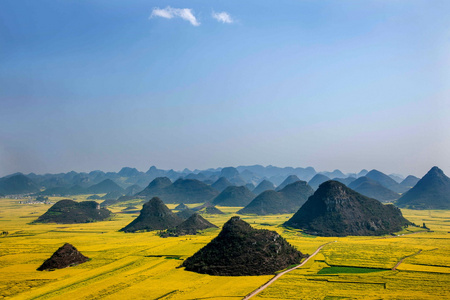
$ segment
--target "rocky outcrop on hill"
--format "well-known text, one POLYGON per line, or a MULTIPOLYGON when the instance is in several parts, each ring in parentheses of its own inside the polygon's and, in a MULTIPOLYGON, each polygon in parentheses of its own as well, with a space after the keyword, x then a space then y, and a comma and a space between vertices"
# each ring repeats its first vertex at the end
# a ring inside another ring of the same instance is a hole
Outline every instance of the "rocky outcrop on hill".
POLYGON ((237 217, 233 217, 226 222, 218 236, 192 256, 185 260, 182 265, 186 270, 204 274, 227 276, 240 276, 263 275, 274 274, 276 271, 284 269, 293 264, 298 264, 305 256, 289 244, 277 232, 266 230, 260 230, 252 228, 249 224, 237 217))
POLYGON ((442 170, 435 166, 422 178, 418 181, 416 185, 402 196, 396 203, 397 206, 413 209, 450 209, 450 178, 445 175, 442 170))
POLYGON ((59 201, 49 208, 48 211, 38 218, 34 223, 57 223, 62 224, 85 223, 89 222, 102 221, 110 218, 112 215, 111 211, 105 208, 101 208, 97 202, 93 201, 86 201, 78 202, 68 199, 59 201))
POLYGON ((319 188, 294 215, 294 216, 284 224, 290 227, 301 229, 305 232, 313 235, 326 236, 363 236, 384 235, 393 233, 402 230, 402 227, 412 224, 403 217, 400 210, 391 204, 384 205, 377 200, 362 195, 350 189, 343 184, 336 181, 328 181, 321 184, 319 188))
POLYGON ((129 224, 120 230, 126 232, 146 231, 159 230, 163 230, 175 227, 183 221, 183 220, 171 211, 158 197, 154 197, 149 201, 144 204, 139 216, 129 224))
POLYGON ((74 246, 68 243, 66 243, 62 246, 48 259, 37 269, 39 271, 56 269, 60 269, 80 264, 85 262, 89 260, 89 258, 80 253, 74 246))

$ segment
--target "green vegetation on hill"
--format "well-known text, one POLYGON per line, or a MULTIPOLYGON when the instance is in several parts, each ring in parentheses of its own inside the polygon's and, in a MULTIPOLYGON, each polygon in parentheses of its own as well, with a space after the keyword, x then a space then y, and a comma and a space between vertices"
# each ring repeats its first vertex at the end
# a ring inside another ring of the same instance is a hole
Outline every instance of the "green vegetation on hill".
POLYGON ((319 188, 294 215, 294 216, 284 224, 290 227, 301 229, 308 234, 323 236, 335 236, 364 235, 369 236, 390 234, 402 230, 402 227, 412 224, 403 217, 401 211, 393 205, 384 205, 377 200, 362 195, 345 186, 345 185, 336 181, 328 181, 321 184, 319 188))
POLYGON ((237 217, 232 217, 229 221, 225 223, 221 231, 218 236, 192 256, 185 260, 182 265, 187 270, 205 274, 227 276, 236 276, 273 274, 277 271, 286 268, 291 265, 299 263, 305 256, 289 244, 277 232, 266 230, 260 230, 252 228, 249 224, 237 217))
POLYGON ((413 209, 450 209, 450 178, 445 175, 442 170, 437 167, 433 167, 423 178, 418 181, 416 185, 402 196, 396 203, 397 206, 413 209))
POLYGON ((307 183, 315 190, 317 190, 321 183, 326 182, 326 181, 330 180, 330 178, 322 174, 317 174, 307 183))
POLYGON ((115 192, 119 192, 123 193, 125 192, 123 188, 116 184, 113 180, 109 179, 106 179, 101 182, 97 184, 91 186, 86 189, 85 193, 88 194, 97 194, 115 192))
POLYGON ((283 188, 289 184, 293 183, 301 180, 295 175, 291 175, 287 177, 280 185, 276 187, 275 191, 279 191, 283 189, 283 188))
POLYGON ((352 189, 365 196, 376 199, 383 202, 390 202, 396 200, 401 196, 399 194, 383 186, 377 182, 367 177, 364 176, 357 179, 347 186, 352 189))
POLYGON ((55 223, 64 224, 85 223, 105 220, 111 217, 112 212, 105 208, 101 208, 97 202, 93 201, 86 201, 78 202, 68 199, 59 201, 49 208, 48 211, 38 218, 34 223, 55 223))
POLYGON ((387 175, 377 170, 372 170, 366 174, 366 178, 367 177, 378 182, 379 183, 383 186, 397 193, 403 193, 408 190, 408 188, 399 184, 399 183, 387 175))
POLYGON ((166 203, 198 203, 210 201, 219 194, 217 190, 202 182, 194 179, 178 179, 172 184, 168 178, 157 178, 151 182, 148 187, 138 194, 139 196, 154 197, 158 197, 166 203))
POLYGON ((297 181, 286 186, 278 192, 271 190, 266 191, 260 194, 245 207, 237 212, 240 214, 250 214, 263 215, 272 214, 293 213, 297 211, 301 206, 314 192, 312 188, 304 181, 297 181))
POLYGON ((66 243, 54 252, 52 256, 43 263, 37 270, 40 271, 47 270, 60 269, 80 264, 85 262, 89 260, 89 258, 80 253, 74 246, 68 243, 66 243))
POLYGON ((268 180, 264 180, 260 182, 252 192, 256 195, 258 195, 263 192, 269 190, 275 190, 275 187, 273 183, 268 180))
POLYGON ((160 236, 165 237, 172 236, 191 235, 195 235, 198 231, 203 230, 210 228, 218 228, 217 226, 211 223, 198 214, 194 212, 189 218, 178 225, 174 228, 166 230, 166 231, 161 233, 160 236))
POLYGON ((198 212, 202 214, 216 214, 216 215, 220 214, 224 214, 223 212, 214 206, 207 205, 207 206, 200 210, 198 212))
POLYGON ((406 177, 400 184, 403 186, 410 188, 414 187, 420 179, 412 175, 410 175, 406 177))
POLYGON ((255 195, 244 186, 229 186, 223 190, 219 195, 212 200, 213 205, 227 206, 236 207, 249 205, 248 204, 254 199, 255 195))
POLYGON ((175 227, 183 221, 183 220, 171 211, 158 197, 155 197, 150 200, 144 204, 139 216, 135 219, 129 224, 120 230, 126 232, 146 231, 159 230, 163 230, 175 227))
POLYGON ((12 175, 0 178, 0 194, 9 195, 34 193, 39 192, 39 188, 37 184, 31 179, 24 175, 19 173, 19 174, 12 175))
POLYGON ((217 181, 214 182, 211 186, 218 191, 221 192, 227 188, 228 187, 233 185, 228 179, 224 177, 220 177, 217 181))

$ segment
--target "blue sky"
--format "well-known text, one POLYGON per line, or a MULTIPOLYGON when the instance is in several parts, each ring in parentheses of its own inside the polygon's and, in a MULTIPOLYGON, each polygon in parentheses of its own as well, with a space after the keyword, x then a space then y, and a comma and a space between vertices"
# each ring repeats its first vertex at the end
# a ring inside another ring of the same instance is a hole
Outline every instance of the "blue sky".
POLYGON ((450 174, 450 34, 450 1, 409 0, 251 1, 64 1, 2 0, 0 8, 0 176, 19 171, 40 173, 95 170, 116 171, 126 165, 146 171, 151 164, 166 169, 201 168, 255 164, 302 167, 313 166, 317 171, 338 169, 349 172, 375 168, 383 172, 422 175, 435 164, 450 174))

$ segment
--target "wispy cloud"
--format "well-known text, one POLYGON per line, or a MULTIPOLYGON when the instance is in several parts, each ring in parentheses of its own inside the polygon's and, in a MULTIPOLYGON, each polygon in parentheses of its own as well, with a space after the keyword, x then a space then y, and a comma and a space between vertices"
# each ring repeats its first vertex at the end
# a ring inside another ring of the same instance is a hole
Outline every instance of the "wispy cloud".
POLYGON ((173 8, 169 6, 166 6, 168 7, 162 9, 158 8, 154 8, 150 16, 150 18, 159 17, 170 19, 177 17, 181 18, 189 22, 194 26, 199 26, 200 24, 194 15, 192 9, 185 8, 179 9, 181 8, 173 8))
POLYGON ((217 13, 213 11, 211 16, 219 22, 225 23, 229 23, 229 24, 234 22, 234 21, 231 17, 227 12, 219 12, 217 13))

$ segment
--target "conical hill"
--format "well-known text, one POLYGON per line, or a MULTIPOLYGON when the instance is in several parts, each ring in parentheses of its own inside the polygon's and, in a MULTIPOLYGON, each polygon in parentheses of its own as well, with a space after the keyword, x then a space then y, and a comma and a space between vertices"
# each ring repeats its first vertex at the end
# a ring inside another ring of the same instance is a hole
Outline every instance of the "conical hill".
POLYGON ((263 192, 267 190, 275 190, 275 187, 273 183, 268 180, 264 180, 260 182, 252 192, 256 195, 258 195, 263 192))
POLYGON ((330 180, 330 178, 325 175, 321 174, 317 174, 307 183, 315 190, 317 190, 320 185, 321 184, 326 181, 330 180))
POLYGON ((314 192, 314 190, 304 181, 297 181, 286 186, 278 192, 272 190, 268 190, 260 194, 245 207, 237 212, 239 214, 247 214, 266 215, 273 214, 294 213, 299 209, 314 192))
POLYGON ((211 205, 207 205, 207 206, 200 210, 199 209, 199 213, 204 214, 224 214, 223 212, 216 207, 211 205))
POLYGON ((168 178, 157 178, 150 183, 148 187, 138 194, 139 196, 154 197, 158 197, 166 203, 178 203, 182 202, 187 204, 204 202, 209 201, 219 194, 219 192, 205 183, 194 179, 178 179, 172 184, 168 178))
POLYGON ((400 184, 403 186, 410 188, 414 187, 420 179, 412 175, 408 175, 400 184))
POLYGON ((385 187, 376 181, 364 176, 357 179, 348 185, 348 187, 368 197, 376 199, 382 202, 390 202, 398 199, 400 196, 399 194, 385 187))
POLYGON ((425 176, 418 181, 416 185, 403 195, 396 203, 397 206, 402 207, 406 207, 412 209, 450 209, 450 178, 445 175, 442 170, 437 167, 433 167, 425 176))
POLYGON ((218 196, 213 199, 212 203, 215 205, 234 207, 242 207, 248 205, 252 201, 255 196, 250 190, 244 186, 229 186, 223 190, 218 196))
POLYGON ((400 210, 391 204, 384 205, 377 200, 362 195, 352 190, 341 183, 330 180, 320 185, 319 188, 294 215, 285 225, 295 228, 302 229, 307 233, 322 236, 369 236, 390 234, 402 230, 402 227, 412 224, 403 217, 400 210))
POLYGON ((153 197, 153 198, 144 204, 139 216, 129 224, 120 230, 126 232, 146 231, 159 230, 163 230, 175 227, 183 221, 182 219, 175 214, 157 197, 153 197))
POLYGON ((71 266, 80 264, 85 262, 89 260, 89 258, 80 253, 74 246, 68 243, 63 244, 59 249, 37 269, 39 271, 65 268, 71 266))
POLYGON ((252 228, 249 224, 237 217, 233 217, 226 222, 218 236, 192 256, 186 259, 182 265, 186 270, 204 274, 227 276, 240 276, 263 275, 274 274, 276 271, 284 269, 293 264, 298 264, 305 255, 298 251, 288 243, 277 233, 273 231, 257 229, 252 228))
POLYGON ((293 183, 300 180, 296 175, 290 175, 278 186, 277 186, 275 190, 278 191, 279 191, 289 184, 293 183))
POLYGON ((111 211, 105 208, 101 208, 97 202, 93 201, 87 201, 77 202, 69 199, 65 199, 59 201, 49 208, 48 211, 38 218, 34 223, 55 223, 64 224, 85 223, 105 220, 111 217, 112 214, 111 211))
POLYGON ((204 218, 200 214, 194 213, 186 220, 172 229, 169 229, 165 232, 160 235, 163 237, 172 236, 191 235, 195 235, 198 231, 203 230, 210 228, 217 228, 217 226, 211 223, 204 218))
POLYGON ((211 186, 218 191, 221 192, 228 187, 233 185, 228 179, 224 177, 220 177, 217 181, 214 182, 211 186))

